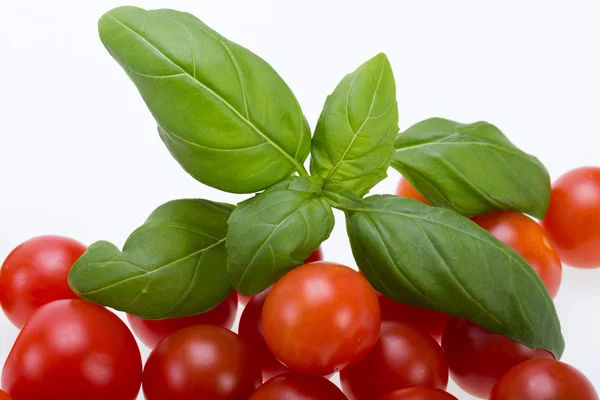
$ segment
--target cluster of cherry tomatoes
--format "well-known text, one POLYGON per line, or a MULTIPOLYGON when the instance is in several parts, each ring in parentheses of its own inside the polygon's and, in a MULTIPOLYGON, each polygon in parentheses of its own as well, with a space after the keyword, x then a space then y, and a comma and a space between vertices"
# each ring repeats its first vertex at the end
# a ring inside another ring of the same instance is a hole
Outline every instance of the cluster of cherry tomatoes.
MULTIPOLYGON (((234 292, 210 312, 191 317, 151 322, 127 315, 133 333, 152 351, 144 367, 134 335, 119 317, 101 306, 78 299, 66 283, 70 267, 86 250, 84 245, 65 237, 47 236, 30 239, 13 250, 0 269, 0 302, 8 319, 21 330, 2 372, 1 400, 74 399, 134 400, 142 387, 146 400, 212 399, 233 400, 451 400, 456 398, 445 391, 450 375, 463 390, 479 398, 497 400, 598 400, 598 395, 588 379, 571 366, 555 360, 548 351, 529 348, 503 336, 489 332, 464 319, 454 318, 431 310, 403 305, 376 293, 363 276, 349 267, 323 261, 320 250, 261 294, 248 299, 234 292), (238 308, 243 306, 237 334, 232 331, 238 308), (341 390, 327 378, 339 371, 341 390)), ((554 298, 561 283, 561 260, 577 267, 600 267, 600 168, 583 168, 566 174, 554 184, 550 209, 542 225, 526 216, 512 212, 498 212, 474 218, 474 221, 520 253, 540 276, 554 298)), ((397 194, 426 202, 406 181, 400 182, 397 194)))

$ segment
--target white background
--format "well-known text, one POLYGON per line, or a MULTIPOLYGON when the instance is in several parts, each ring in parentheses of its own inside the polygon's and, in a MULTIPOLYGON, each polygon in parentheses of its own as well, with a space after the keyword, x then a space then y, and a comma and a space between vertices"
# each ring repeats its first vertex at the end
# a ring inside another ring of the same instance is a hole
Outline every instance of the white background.
MULTIPOLYGON (((378 52, 387 52, 396 73, 401 128, 436 115, 466 122, 486 120, 499 126, 517 145, 541 158, 555 178, 572 167, 599 164, 597 119, 600 108, 599 3, 595 1, 405 1, 182 1, 130 1, 145 8, 171 7, 193 13, 227 37, 255 51, 273 65, 295 91, 311 124, 315 123, 325 97, 344 75, 378 52)), ((197 197, 233 202, 243 199, 202 186, 183 172, 161 144, 152 119, 133 85, 103 48, 96 33, 96 21, 107 9, 124 4, 119 0, 69 1, 0 0, 0 259, 20 242, 40 234, 63 234, 89 243, 102 238, 121 244, 157 205, 174 198, 197 197)), ((575 365, 600 388, 597 341, 600 271, 566 268, 557 303, 567 345, 564 361, 575 365)), ((341 219, 324 249, 328 260, 354 265, 341 219)), ((0 363, 6 356, 18 331, 0 317, 0 363)), ((399 176, 391 170, 390 177, 374 190, 379 193, 392 193, 399 176)), ((462 399, 469 399, 451 384, 450 389, 462 399)))

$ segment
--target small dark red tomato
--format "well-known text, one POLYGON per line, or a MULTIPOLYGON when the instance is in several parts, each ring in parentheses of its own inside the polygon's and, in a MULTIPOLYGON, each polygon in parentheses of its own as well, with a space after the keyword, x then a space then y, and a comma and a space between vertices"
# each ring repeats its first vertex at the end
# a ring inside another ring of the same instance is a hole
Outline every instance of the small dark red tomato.
POLYGON ((347 400, 346 397, 338 387, 327 379, 322 377, 293 373, 289 373, 272 378, 263 384, 250 398, 250 400, 347 400))
POLYGON ((50 400, 134 400, 139 392, 142 376, 142 362, 140 352, 134 337, 121 319, 103 307, 80 300, 58 300, 41 307, 33 313, 26 323, 16 341, 6 361, 2 375, 2 387, 8 391, 15 400, 45 399, 50 400))
POLYGON ((552 298, 556 297, 562 278, 562 265, 560 259, 544 229, 537 222, 522 214, 510 211, 498 211, 473 218, 474 221, 504 243, 510 246, 528 262, 540 277, 546 286, 552 298))
POLYGON ((488 398, 492 388, 499 378, 511 368, 522 362, 533 359, 554 359, 550 352, 542 349, 532 349, 502 335, 492 333, 480 327, 465 319, 452 318, 447 325, 442 338, 442 346, 446 354, 452 379, 465 391, 477 397, 488 398))
MULTIPOLYGON (((318 248, 318 249, 312 252, 309 256, 304 262, 306 264, 314 262, 322 261, 323 259, 323 252, 321 247, 318 248)), ((245 296, 238 293, 239 302, 242 306, 246 306, 252 297, 253 296, 245 296)))
POLYGON ((183 400, 194 399, 235 400, 248 399, 260 384, 262 380, 261 370, 250 347, 246 344, 234 333, 222 327, 211 325, 197 325, 180 330, 160 341, 147 360, 143 377, 143 392, 147 400, 183 400))
POLYGON ((379 306, 375 292, 366 279, 359 273, 346 266, 327 262, 320 262, 303 265, 291 271, 274 284, 264 304, 262 315, 262 327, 267 346, 275 356, 292 370, 317 375, 327 375, 356 363, 366 356, 376 343, 381 323, 379 306))
POLYGON ((396 191, 396 195, 402 197, 410 198, 416 200, 425 204, 430 205, 426 198, 422 195, 405 179, 401 178, 397 187, 396 191))
POLYGON ((238 332, 241 339, 250 345, 260 362, 263 373, 263 379, 266 380, 289 371, 284 365, 275 358, 265 343, 261 322, 261 317, 264 303, 270 290, 270 288, 253 297, 244 309, 240 319, 238 332))
POLYGON ((548 233, 562 261, 571 266, 586 268, 595 268, 600 267, 600 218, 600 167, 587 167, 577 169, 567 173, 554 182, 552 190, 550 205, 549 209, 542 224, 548 233))
POLYGON ((217 325, 231 330, 234 323, 237 312, 238 306, 237 292, 233 291, 229 296, 213 309, 204 313, 189 317, 159 320, 145 320, 132 315, 127 315, 128 320, 131 327, 136 336, 149 348, 154 348, 161 339, 177 331, 190 326, 199 325, 217 325))
POLYGON ((371 400, 387 394, 397 390, 419 386, 424 386, 445 389, 448 382, 448 367, 442 348, 432 337, 410 327, 402 324, 391 322, 383 322, 379 340, 369 355, 357 365, 342 370, 340 374, 341 383, 345 394, 352 400, 371 400))
POLYGON ((422 386, 424 387, 417 387, 399 390, 379 398, 379 400, 459 400, 452 395, 440 389, 428 387, 422 386))
POLYGON ((59 236, 41 236, 29 240, 16 247, 5 260, 0 271, 0 303, 8 319, 18 328, 22 328, 30 314, 40 307, 55 300, 68 299, 76 299, 77 297, 70 288, 68 284, 68 273, 75 262, 86 250, 86 246, 72 239, 59 236))
POLYGON ((1 390, 0 391, 0 400, 12 400, 12 397, 7 393, 1 390))
POLYGON ((581 372, 567 364, 553 360, 530 360, 516 366, 507 372, 494 387, 489 400, 598 400, 598 395, 592 384, 581 372))
POLYGON ((450 317, 449 315, 422 307, 415 307, 397 302, 387 297, 380 293, 377 293, 380 305, 382 321, 398 322, 412 327, 428 334, 440 341, 446 324, 450 317))

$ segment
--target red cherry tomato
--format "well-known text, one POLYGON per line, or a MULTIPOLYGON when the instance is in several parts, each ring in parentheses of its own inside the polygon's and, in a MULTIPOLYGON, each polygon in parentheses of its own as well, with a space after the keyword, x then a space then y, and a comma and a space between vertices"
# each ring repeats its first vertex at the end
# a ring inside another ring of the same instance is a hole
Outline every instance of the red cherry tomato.
POLYGON ((142 376, 142 362, 140 352, 135 339, 125 324, 114 314, 100 306, 80 300, 58 300, 41 307, 31 315, 17 339, 4 367, 2 375, 2 386, 17 400, 43 399, 48 400, 134 400, 139 392, 142 376))
POLYGON ((198 325, 216 325, 231 329, 235 321, 238 307, 237 293, 234 290, 229 296, 218 305, 210 311, 193 316, 181 318, 158 320, 145 320, 129 314, 127 316, 130 326, 137 337, 148 347, 153 349, 161 339, 177 331, 189 326, 198 325))
POLYGON ((342 392, 337 386, 325 378, 317 376, 305 375, 294 373, 289 373, 272 378, 261 386, 250 398, 250 400, 348 400, 342 392))
POLYGON ((600 215, 600 167, 588 167, 577 169, 567 173, 558 179, 553 185, 549 210, 542 224, 551 238, 560 257, 565 263, 576 267, 591 268, 600 267, 600 215))
POLYGON ((180 330, 160 341, 147 360, 143 377, 143 389, 146 400, 183 400, 194 399, 235 400, 248 399, 262 381, 261 370, 250 347, 239 339, 236 334, 222 327, 211 325, 197 325, 180 330))
POLYGON ((367 355, 377 341, 380 327, 380 310, 375 292, 365 278, 357 272, 345 266, 327 262, 321 262, 304 265, 293 270, 275 283, 264 304, 262 316, 262 326, 267 346, 276 357, 293 370, 318 375, 327 375, 359 361, 367 355))
POLYGON ((240 318, 238 332, 241 339, 250 345, 260 362, 263 373, 263 378, 266 380, 289 371, 282 363, 278 361, 268 348, 264 338, 261 322, 261 317, 264 304, 270 289, 270 288, 253 297, 245 308, 240 318))
POLYGON ((450 394, 442 390, 435 388, 428 387, 422 386, 424 387, 417 387, 400 390, 396 391, 384 396, 379 398, 379 400, 459 400, 450 394))
POLYGON ((377 293, 381 311, 381 317, 382 321, 399 322, 421 331, 430 335, 438 341, 440 341, 446 324, 450 317, 449 315, 422 307, 415 307, 397 302, 388 298, 380 293, 377 293))
POLYGON ((531 360, 517 365, 505 374, 494 387, 489 400, 598 400, 598 395, 592 384, 581 372, 565 363, 553 360, 531 360))
POLYGON ((442 338, 442 346, 446 354, 452 378, 463 390, 477 397, 484 398, 488 397, 493 386, 503 374, 516 365, 527 360, 536 359, 554 359, 550 352, 542 349, 532 349, 502 335, 492 333, 480 327, 465 319, 452 318, 447 325, 442 338))
POLYGON ((402 197, 410 198, 421 202, 425 204, 430 205, 429 201, 414 188, 406 179, 402 178, 399 182, 396 191, 396 195, 402 197))
POLYGON ((498 211, 473 218, 474 221, 504 243, 510 246, 528 262, 540 277, 546 286, 552 298, 556 297, 562 278, 562 266, 561 261, 545 231, 537 222, 522 214, 509 211, 498 211))
POLYGON ((7 317, 18 328, 22 328, 30 314, 40 307, 55 300, 68 299, 76 299, 77 297, 70 288, 67 282, 69 272, 73 264, 87 250, 84 245, 72 239, 58 236, 41 236, 29 240, 16 247, 5 260, 0 271, 0 303, 7 317))
POLYGON ((419 386, 427 386, 442 389, 446 388, 448 381, 448 367, 442 348, 432 337, 410 327, 402 324, 391 322, 383 322, 381 330, 380 338, 370 354, 358 364, 341 371, 340 378, 343 390, 350 400, 372 400, 396 390, 419 386))
POLYGON ((7 393, 1 390, 0 391, 0 400, 12 400, 12 397, 7 393))

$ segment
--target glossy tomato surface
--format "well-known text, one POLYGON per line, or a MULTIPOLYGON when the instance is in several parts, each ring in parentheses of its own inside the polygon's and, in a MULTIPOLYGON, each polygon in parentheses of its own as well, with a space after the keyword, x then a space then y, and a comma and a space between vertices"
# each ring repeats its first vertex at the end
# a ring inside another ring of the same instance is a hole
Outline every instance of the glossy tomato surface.
POLYGON ((440 389, 428 387, 417 387, 400 390, 396 391, 384 396, 379 398, 379 400, 459 400, 452 395, 440 389))
POLYGON ((369 355, 357 365, 341 370, 340 377, 343 390, 350 400, 371 400, 387 394, 397 390, 419 386, 426 386, 442 389, 446 388, 448 381, 448 368, 444 353, 439 344, 429 335, 405 325, 392 322, 383 322, 379 340, 369 355))
POLYGON ((30 314, 43 305, 55 300, 78 298, 68 286, 68 274, 73 264, 86 250, 86 246, 72 239, 59 236, 41 236, 29 240, 16 247, 5 260, 0 271, 0 303, 7 317, 18 328, 22 328, 30 314))
POLYGON ((553 360, 532 360, 517 365, 505 374, 498 382, 493 389, 490 400, 598 400, 598 395, 592 384, 581 372, 567 364, 553 360))
POLYGON ((348 400, 342 392, 337 386, 325 378, 317 376, 306 375, 295 373, 289 373, 272 378, 263 384, 252 396, 249 400, 348 400))
POLYGON ((562 265, 560 259, 544 229, 534 220, 522 214, 510 211, 498 211, 473 218, 474 221, 504 243, 510 246, 528 262, 540 277, 546 286, 551 297, 555 297, 559 289, 562 278, 562 265))
POLYGON ((449 315, 422 307, 415 307, 397 302, 388 298, 381 293, 377 293, 381 311, 381 317, 382 321, 398 322, 412 327, 428 334, 440 341, 446 324, 450 317, 449 315))
POLYGON ((430 205, 426 198, 417 191, 405 178, 401 178, 398 184, 396 191, 396 195, 402 197, 410 198, 421 202, 425 204, 430 205))
POLYGON ((557 180, 553 185, 549 210, 542 224, 550 236, 559 255, 563 262, 575 267, 594 268, 600 267, 600 167, 585 167, 568 172, 557 180))
POLYGON ((246 344, 234 333, 222 327, 211 325, 197 325, 180 330, 160 341, 147 360, 143 377, 143 389, 146 400, 177 400, 200 399, 223 400, 244 400, 249 398, 262 381, 261 369, 250 347, 246 344))
POLYGON ((267 346, 262 329, 261 318, 263 307, 270 290, 270 288, 253 297, 244 309, 240 319, 238 331, 240 338, 244 341, 249 344, 259 360, 263 373, 263 379, 266 380, 289 371, 289 369, 276 359, 267 346))
POLYGON ((199 325, 217 325, 231 330, 234 323, 238 307, 238 303, 237 292, 233 291, 229 296, 213 309, 204 313, 189 317, 159 320, 145 320, 129 314, 127 316, 130 325, 135 335, 149 348, 154 348, 159 341, 165 337, 177 331, 190 326, 199 325))
POLYGON ((2 387, 10 393, 15 400, 31 400, 35 399, 54 400, 132 400, 137 397, 142 379, 142 362, 139 349, 133 336, 125 324, 114 314, 103 307, 80 300, 59 300, 41 307, 31 315, 17 339, 7 359, 2 375, 2 387))
POLYGON ((318 262, 299 267, 291 271, 274 284, 264 304, 262 316, 262 327, 266 343, 273 354, 292 370, 319 375, 327 375, 359 361, 364 358, 376 343, 380 328, 380 310, 375 292, 363 276, 350 268, 342 265, 326 262, 318 262))
POLYGON ((477 397, 484 398, 488 397, 493 386, 503 374, 516 365, 522 362, 533 359, 551 359, 555 358, 548 351, 541 349, 532 349, 502 335, 492 333, 480 327, 465 319, 452 318, 447 325, 442 338, 442 346, 446 354, 452 379, 465 391, 477 397))
POLYGON ((12 397, 7 393, 1 390, 0 391, 0 400, 12 400, 12 397))

